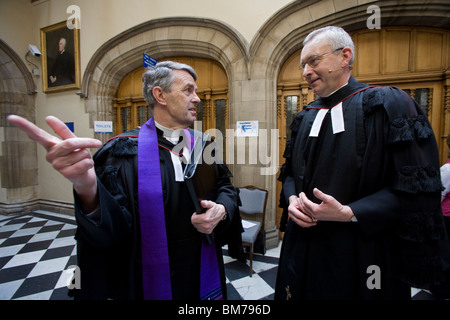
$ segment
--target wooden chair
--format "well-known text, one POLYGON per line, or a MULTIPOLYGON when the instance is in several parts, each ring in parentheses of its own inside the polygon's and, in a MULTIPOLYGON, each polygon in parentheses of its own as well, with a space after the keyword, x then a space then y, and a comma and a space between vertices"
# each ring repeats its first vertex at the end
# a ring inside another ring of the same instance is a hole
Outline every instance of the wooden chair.
MULTIPOLYGON (((264 223, 267 199, 268 197, 268 191, 254 186, 249 186, 239 187, 240 193, 240 197, 242 205, 239 208, 243 220, 242 222, 245 230, 242 234, 242 242, 243 246, 249 246, 250 273, 250 277, 252 277, 253 270, 252 269, 253 255, 254 245, 260 231, 264 232, 264 223), (244 219, 248 217, 248 220, 244 219)), ((264 251, 265 253, 265 237, 263 240, 264 251)))

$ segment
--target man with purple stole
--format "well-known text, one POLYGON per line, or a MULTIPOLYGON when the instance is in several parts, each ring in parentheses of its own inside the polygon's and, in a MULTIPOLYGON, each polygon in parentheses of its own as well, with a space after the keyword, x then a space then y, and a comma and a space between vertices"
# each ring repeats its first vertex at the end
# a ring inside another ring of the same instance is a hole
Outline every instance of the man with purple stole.
POLYGON ((54 117, 48 117, 47 122, 62 139, 51 135, 19 116, 9 116, 8 119, 47 149, 47 159, 56 169, 74 184, 75 214, 78 226, 76 235, 78 266, 81 272, 81 288, 72 290, 75 299, 126 299, 175 300, 226 299, 225 278, 221 246, 227 243, 232 254, 242 254, 241 239, 242 224, 238 209, 239 199, 237 190, 230 181, 231 174, 226 165, 218 160, 213 163, 216 182, 212 198, 200 201, 205 213, 196 214, 194 203, 188 192, 183 171, 190 157, 194 142, 194 138, 202 134, 189 128, 196 119, 196 107, 200 100, 196 93, 196 74, 191 66, 169 61, 160 63, 143 74, 143 93, 146 101, 153 111, 153 117, 140 127, 112 138, 102 146, 99 140, 75 137, 60 120, 54 117), (87 148, 100 148, 92 158, 87 148), (213 241, 206 241, 206 235, 214 234, 213 241))

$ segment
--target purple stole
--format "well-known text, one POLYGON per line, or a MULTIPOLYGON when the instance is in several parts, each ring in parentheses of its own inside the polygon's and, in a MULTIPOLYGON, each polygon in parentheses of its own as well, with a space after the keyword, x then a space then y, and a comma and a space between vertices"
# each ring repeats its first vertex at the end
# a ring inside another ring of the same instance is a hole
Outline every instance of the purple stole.
MULTIPOLYGON (((153 117, 141 127, 138 139, 138 192, 141 235, 142 260, 143 294, 145 300, 171 300, 172 296, 168 250, 161 177, 158 141, 155 123, 153 117)), ((208 244, 202 236, 200 279, 200 300, 219 300, 223 299, 216 248, 214 243, 208 244)), ((199 297, 191 297, 196 300, 199 297)))

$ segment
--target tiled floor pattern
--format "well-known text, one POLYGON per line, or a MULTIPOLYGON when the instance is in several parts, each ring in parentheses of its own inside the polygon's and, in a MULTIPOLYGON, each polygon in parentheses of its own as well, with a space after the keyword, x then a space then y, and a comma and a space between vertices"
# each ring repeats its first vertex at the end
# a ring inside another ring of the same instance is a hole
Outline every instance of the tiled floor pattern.
MULTIPOLYGON (((34 300, 70 300, 67 294, 67 286, 76 265, 76 244, 74 238, 76 224, 73 217, 44 211, 38 211, 14 217, 0 216, 0 300, 13 300, 17 299, 34 300)), ((253 276, 249 277, 249 266, 229 257, 224 247, 224 257, 228 295, 229 300, 272 300, 277 269, 280 246, 276 248, 268 250, 265 255, 255 254, 253 264, 253 276)), ((426 291, 412 290, 413 299, 428 300, 433 298, 426 291)))
MULTIPOLYGON (((0 300, 26 299, 45 300, 71 300, 67 295, 67 285, 73 274, 73 269, 76 265, 76 244, 74 237, 76 226, 74 218, 70 216, 41 211, 37 211, 32 213, 14 217, 0 216, 0 300)), ((224 251, 224 260, 226 267, 228 298, 234 300, 248 299, 252 300, 263 299, 272 299, 279 253, 279 248, 268 250, 265 255, 255 255, 253 263, 254 274, 250 278, 248 265, 237 261, 226 255, 227 251, 225 246, 224 251)))

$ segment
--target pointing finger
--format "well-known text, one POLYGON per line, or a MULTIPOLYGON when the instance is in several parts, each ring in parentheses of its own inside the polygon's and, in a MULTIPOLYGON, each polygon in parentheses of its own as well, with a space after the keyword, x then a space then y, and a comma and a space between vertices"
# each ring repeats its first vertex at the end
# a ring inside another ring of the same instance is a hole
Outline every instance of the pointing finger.
POLYGON ((64 122, 57 118, 53 116, 48 116, 46 119, 47 124, 54 130, 54 132, 64 140, 76 137, 73 133, 67 126, 64 122))
POLYGON ((74 151, 75 150, 89 148, 99 148, 103 143, 99 140, 91 138, 79 138, 69 129, 65 123, 56 117, 52 116, 48 116, 46 119, 47 123, 54 131, 57 134, 64 140, 64 147, 68 150, 74 151))
POLYGON ((38 127, 34 124, 22 117, 14 115, 9 115, 7 118, 9 122, 10 122, 26 133, 29 138, 41 144, 45 149, 49 149, 56 144, 61 141, 61 140, 53 136, 44 130, 38 127))
MULTIPOLYGON (((75 136, 62 121, 55 117, 49 116, 51 117, 47 117, 47 122, 60 137, 66 140, 71 140, 66 142, 66 150, 73 151, 77 149, 90 148, 99 148, 102 144, 100 140, 88 138, 76 138, 75 136)), ((62 140, 50 134, 24 118, 14 115, 8 116, 8 120, 20 129, 25 132, 30 139, 39 143, 48 151, 54 146, 62 141, 62 140)))

